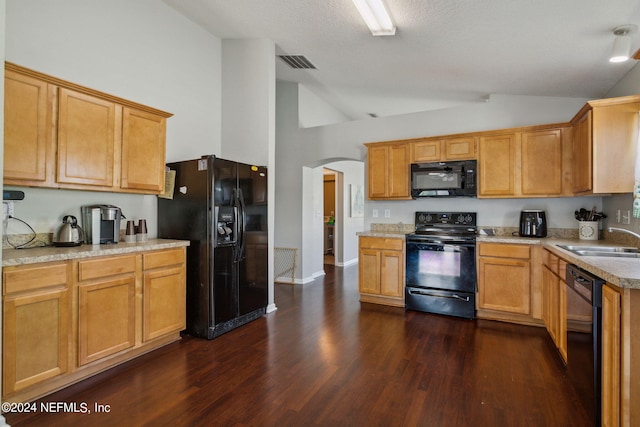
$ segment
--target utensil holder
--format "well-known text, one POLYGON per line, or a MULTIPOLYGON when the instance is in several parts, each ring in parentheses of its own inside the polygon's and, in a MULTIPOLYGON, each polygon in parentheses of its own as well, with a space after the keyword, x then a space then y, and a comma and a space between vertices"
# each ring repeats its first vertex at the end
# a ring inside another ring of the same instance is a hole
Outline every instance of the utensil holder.
POLYGON ((599 240, 599 221, 578 221, 578 232, 580 240, 599 240))

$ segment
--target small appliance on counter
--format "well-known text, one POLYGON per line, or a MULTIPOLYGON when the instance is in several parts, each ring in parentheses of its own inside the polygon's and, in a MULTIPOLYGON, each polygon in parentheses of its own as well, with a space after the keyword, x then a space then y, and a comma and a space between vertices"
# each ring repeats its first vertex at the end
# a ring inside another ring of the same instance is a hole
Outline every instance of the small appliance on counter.
POLYGON ((121 219, 123 216, 120 208, 112 205, 89 205, 81 207, 82 221, 85 232, 85 243, 97 245, 97 244, 118 243, 119 239, 121 219))
POLYGON ((69 215, 65 215, 62 220, 62 224, 57 230, 53 239, 53 245, 60 247, 70 247, 82 245, 84 238, 84 233, 82 228, 78 226, 76 217, 69 215))
POLYGON ((544 210, 522 210, 520 214, 519 229, 519 236, 524 237, 537 237, 539 238, 547 236, 547 231, 546 216, 544 210))

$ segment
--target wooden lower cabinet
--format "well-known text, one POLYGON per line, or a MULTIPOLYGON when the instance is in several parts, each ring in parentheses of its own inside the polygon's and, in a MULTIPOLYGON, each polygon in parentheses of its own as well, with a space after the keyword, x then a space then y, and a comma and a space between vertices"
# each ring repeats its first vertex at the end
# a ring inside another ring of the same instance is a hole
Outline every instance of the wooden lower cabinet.
POLYGON ((178 339, 185 326, 186 312, 185 247, 130 254, 8 267, 3 268, 3 375, 2 400, 14 402, 30 401, 178 339))
POLYGON ((78 316, 78 364, 81 366, 131 347, 135 346, 135 278, 132 274, 127 277, 119 277, 88 284, 82 284, 78 286, 79 311, 78 316))
POLYGON ((620 288, 607 282, 603 287, 602 306, 602 425, 609 427, 634 427, 640 425, 640 406, 638 402, 640 398, 640 289, 620 288))
POLYGON ((404 239, 400 238, 366 237, 360 237, 359 244, 359 283, 360 301, 376 303, 395 306, 404 307, 404 281, 405 263, 404 239))
POLYGON ((166 250, 143 255, 144 272, 143 277, 143 293, 144 297, 143 314, 143 341, 146 342, 176 330, 183 330, 186 326, 185 320, 186 304, 186 283, 184 266, 185 262, 185 253, 181 250, 166 250))
POLYGON ((621 426, 621 408, 620 404, 621 384, 621 316, 621 295, 612 287, 605 285, 602 290, 602 389, 601 408, 602 426, 612 427, 621 426))
POLYGON ((478 285, 477 314, 478 318, 501 320, 527 324, 536 323, 535 318, 539 317, 539 283, 536 272, 531 268, 533 260, 537 259, 539 248, 526 244, 488 243, 479 242, 478 247, 478 285))
POLYGON ((65 374, 69 368, 68 358, 70 335, 69 291, 67 285, 68 269, 66 263, 50 263, 48 264, 36 264, 26 267, 3 269, 3 395, 19 392, 41 382, 65 374))
POLYGON ((547 330, 554 342, 564 362, 567 363, 567 320, 566 297, 566 283, 552 270, 544 264, 542 274, 543 315, 543 321, 547 330))

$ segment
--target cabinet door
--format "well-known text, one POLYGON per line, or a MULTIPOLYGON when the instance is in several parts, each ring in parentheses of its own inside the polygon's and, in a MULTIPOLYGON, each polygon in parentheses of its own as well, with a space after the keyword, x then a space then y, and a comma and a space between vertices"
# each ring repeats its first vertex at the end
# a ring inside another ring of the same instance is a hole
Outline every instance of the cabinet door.
POLYGON ((408 144, 404 144, 402 145, 392 145, 389 149, 389 169, 388 196, 391 198, 408 198, 410 195, 409 185, 410 179, 410 171, 409 148, 408 144))
POLYGON ((55 157, 52 134, 54 128, 52 114, 52 105, 55 87, 37 79, 11 71, 6 71, 5 77, 4 140, 4 183, 19 185, 52 186, 54 181, 55 157))
POLYGON ((68 290, 64 289, 35 293, 28 295, 4 298, 3 319, 3 394, 7 395, 46 380, 68 372, 69 328, 68 290))
POLYGON ((578 193, 591 192, 592 188, 592 175, 593 171, 592 148, 592 111, 587 111, 578 121, 573 124, 572 171, 573 192, 578 193))
POLYGON ((415 142, 411 143, 412 158, 412 162, 418 163, 419 162, 432 162, 441 160, 441 140, 429 140, 427 141, 423 141, 415 142))
POLYGON ((502 134, 504 135, 486 136, 481 137, 479 143, 479 196, 513 196, 515 193, 515 162, 516 134, 502 134))
POLYGON ((567 358, 567 315, 566 292, 567 284, 558 278, 557 297, 557 314, 558 318, 556 340, 556 345, 563 359, 566 364, 567 358))
POLYGON ((103 280, 96 283, 82 284, 78 285, 78 345, 78 365, 83 365, 134 346, 135 342, 135 277, 131 276, 103 280))
POLYGON ((542 266, 542 301, 543 305, 542 310, 542 319, 546 329, 553 338, 553 333, 551 325, 551 313, 550 306, 551 283, 553 274, 546 266, 542 266))
POLYGON ((63 184, 79 184, 106 187, 114 187, 114 175, 119 177, 119 173, 114 174, 116 165, 115 157, 119 158, 119 152, 121 133, 116 131, 120 126, 121 113, 117 114, 116 105, 112 102, 79 93, 66 89, 60 89, 58 133, 58 165, 57 182, 63 184), (118 152, 114 151, 117 145, 118 152))
POLYGON ((186 310, 186 293, 184 267, 166 268, 144 273, 144 282, 143 299, 144 303, 143 314, 143 341, 148 341, 174 331, 179 331, 185 328, 186 310))
POLYGON ((381 263, 379 250, 369 249, 360 249, 358 262, 359 268, 359 293, 380 294, 380 267, 381 263))
POLYGON ((368 195, 370 199, 383 198, 387 196, 388 168, 388 146, 376 146, 368 148, 368 195))
POLYGON ((474 137, 467 137, 463 138, 459 138, 447 139, 442 142, 444 151, 443 160, 467 160, 476 158, 476 142, 474 137))
POLYGON ((130 108, 123 108, 123 115, 121 187, 125 189, 159 193, 164 189, 165 148, 166 118, 130 108))
POLYGON ((404 262, 403 253, 400 251, 381 251, 380 256, 380 294, 387 296, 402 297, 404 291, 403 287, 404 269, 404 262))
POLYGON ((605 285, 602 289, 602 410, 602 426, 620 426, 620 420, 621 402, 620 398, 621 378, 621 344, 620 340, 621 334, 621 301, 620 294, 610 287, 605 285))
POLYGON ((530 314, 530 261, 501 258, 491 258, 479 257, 479 264, 480 284, 478 290, 478 304, 479 308, 515 313, 530 314))
POLYGON ((526 196, 557 196, 562 195, 563 166, 562 162, 563 156, 562 135, 559 129, 546 130, 522 133, 521 148, 521 195, 526 196))

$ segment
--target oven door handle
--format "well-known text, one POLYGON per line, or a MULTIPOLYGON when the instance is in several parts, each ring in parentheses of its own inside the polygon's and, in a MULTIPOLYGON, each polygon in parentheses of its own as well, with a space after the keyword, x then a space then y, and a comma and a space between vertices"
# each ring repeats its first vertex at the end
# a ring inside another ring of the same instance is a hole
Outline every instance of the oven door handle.
POLYGON ((412 295, 417 295, 428 296, 445 298, 459 300, 463 301, 468 302, 470 301, 470 297, 463 297, 457 294, 446 295, 436 294, 428 292, 422 291, 416 291, 409 289, 408 290, 409 294, 412 295))

